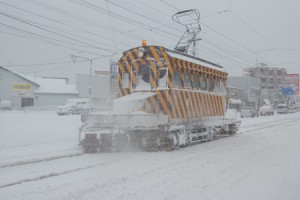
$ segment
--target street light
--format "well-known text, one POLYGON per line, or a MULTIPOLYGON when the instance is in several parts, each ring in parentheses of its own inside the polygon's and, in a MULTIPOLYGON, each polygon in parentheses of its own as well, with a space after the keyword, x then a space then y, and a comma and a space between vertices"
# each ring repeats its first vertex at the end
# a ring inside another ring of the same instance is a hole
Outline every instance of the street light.
POLYGON ((74 64, 75 62, 76 64, 77 58, 81 58, 87 61, 89 61, 90 65, 90 71, 89 86, 88 91, 89 95, 90 103, 92 103, 92 63, 93 59, 88 58, 80 56, 75 55, 71 55, 71 58, 74 64))

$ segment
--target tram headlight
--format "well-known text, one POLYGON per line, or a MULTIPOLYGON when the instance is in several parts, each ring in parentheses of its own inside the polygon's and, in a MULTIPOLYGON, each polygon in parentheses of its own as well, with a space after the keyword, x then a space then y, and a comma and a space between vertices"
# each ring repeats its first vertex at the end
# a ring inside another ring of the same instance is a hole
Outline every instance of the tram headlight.
POLYGON ((145 49, 141 47, 141 48, 138 49, 138 57, 142 58, 143 57, 145 53, 145 49))

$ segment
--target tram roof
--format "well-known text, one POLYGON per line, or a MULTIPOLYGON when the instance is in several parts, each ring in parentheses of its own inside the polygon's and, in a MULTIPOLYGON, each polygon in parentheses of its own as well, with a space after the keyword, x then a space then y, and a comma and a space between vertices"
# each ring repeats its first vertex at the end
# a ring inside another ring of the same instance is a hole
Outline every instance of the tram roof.
POLYGON ((196 57, 186 54, 173 50, 167 49, 164 50, 172 57, 176 58, 197 64, 202 66, 211 68, 219 71, 226 72, 222 66, 218 64, 208 61, 207 60, 196 57))

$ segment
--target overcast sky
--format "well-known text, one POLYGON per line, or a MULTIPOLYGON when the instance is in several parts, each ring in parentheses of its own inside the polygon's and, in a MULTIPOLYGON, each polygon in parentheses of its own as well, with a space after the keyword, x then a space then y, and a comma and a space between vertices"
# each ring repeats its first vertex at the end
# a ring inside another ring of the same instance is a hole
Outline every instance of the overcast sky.
POLYGON ((197 53, 200 57, 224 66, 231 76, 243 75, 243 69, 255 66, 259 63, 265 63, 270 67, 285 67, 289 73, 300 73, 300 11, 300 1, 294 0, 159 0, 68 0, 0 0, 0 65, 24 74, 40 76, 52 76, 67 77, 74 81, 75 73, 89 73, 89 63, 86 59, 78 58, 74 65, 70 56, 72 54, 93 60, 93 69, 109 70, 109 59, 119 60, 122 51, 141 45, 141 40, 145 39, 149 45, 158 45, 173 49, 184 32, 184 27, 172 21, 172 15, 180 10, 195 9, 199 10, 201 16, 200 23, 202 29, 198 37, 203 39, 197 43, 197 53))

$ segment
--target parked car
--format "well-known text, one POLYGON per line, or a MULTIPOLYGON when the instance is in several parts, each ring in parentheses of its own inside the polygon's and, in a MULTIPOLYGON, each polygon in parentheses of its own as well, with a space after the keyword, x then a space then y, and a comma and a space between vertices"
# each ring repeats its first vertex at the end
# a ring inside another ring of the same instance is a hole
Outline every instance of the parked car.
POLYGON ((91 109, 90 105, 90 101, 89 99, 85 99, 82 98, 78 99, 68 99, 66 104, 57 107, 57 114, 60 115, 66 115, 77 114, 81 114, 85 112, 87 112, 91 109))
POLYGON ((259 117, 259 111, 255 110, 252 108, 245 108, 241 109, 241 110, 240 114, 242 118, 247 117, 253 117, 251 118, 255 117, 259 117))
POLYGON ((289 108, 287 104, 278 104, 278 106, 277 113, 280 114, 288 114, 289 112, 289 108))
POLYGON ((0 110, 12 110, 13 105, 12 107, 12 101, 10 100, 0 100, 0 110))
POLYGON ((274 115, 274 111, 273 106, 268 99, 264 99, 263 102, 264 100, 264 105, 260 107, 259 112, 261 116, 268 115, 268 116, 270 115, 274 115))

